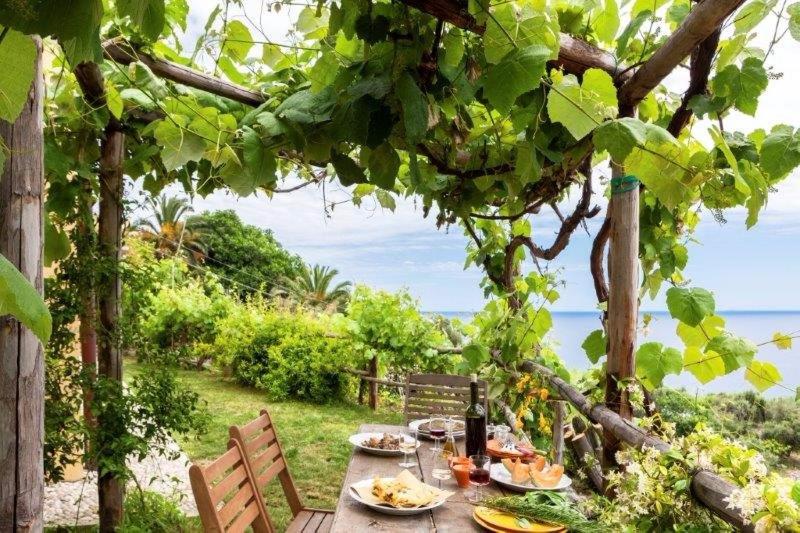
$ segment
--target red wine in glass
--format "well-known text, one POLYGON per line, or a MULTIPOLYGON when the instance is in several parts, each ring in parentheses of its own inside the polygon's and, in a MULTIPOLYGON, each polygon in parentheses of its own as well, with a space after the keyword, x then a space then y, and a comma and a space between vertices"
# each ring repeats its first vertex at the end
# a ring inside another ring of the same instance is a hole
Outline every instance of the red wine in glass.
POLYGON ((490 473, 488 470, 481 468, 473 468, 469 473, 469 478, 470 482, 476 485, 483 486, 490 484, 490 473))
POLYGON ((433 428, 432 428, 428 431, 430 432, 430 436, 436 439, 437 439, 441 438, 445 436, 445 429, 433 428))

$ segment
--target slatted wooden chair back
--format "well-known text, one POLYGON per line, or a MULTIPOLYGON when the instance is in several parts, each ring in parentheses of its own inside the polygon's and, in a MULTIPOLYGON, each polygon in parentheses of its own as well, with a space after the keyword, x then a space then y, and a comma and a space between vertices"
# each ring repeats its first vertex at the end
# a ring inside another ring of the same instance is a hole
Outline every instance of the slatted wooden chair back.
POLYGON ((209 465, 202 467, 195 464, 190 467, 189 474, 192 488, 205 533, 237 533, 246 531, 249 526, 256 533, 273 533, 274 529, 270 521, 244 458, 243 450, 236 441, 230 440, 228 451, 209 465))
MULTIPOLYGON (((405 406, 404 411, 406 422, 413 420, 441 416, 463 419, 470 402, 470 378, 465 376, 436 374, 412 374, 407 377, 405 389, 405 406)), ((487 386, 486 381, 478 380, 478 387, 479 400, 488 411, 487 386)))
POLYGON ((292 512, 293 516, 297 516, 304 508, 290 473, 273 425, 267 410, 262 410, 259 417, 243 426, 231 426, 229 431, 232 438, 241 444, 243 450, 260 494, 264 493, 266 486, 277 477, 280 482, 292 512))

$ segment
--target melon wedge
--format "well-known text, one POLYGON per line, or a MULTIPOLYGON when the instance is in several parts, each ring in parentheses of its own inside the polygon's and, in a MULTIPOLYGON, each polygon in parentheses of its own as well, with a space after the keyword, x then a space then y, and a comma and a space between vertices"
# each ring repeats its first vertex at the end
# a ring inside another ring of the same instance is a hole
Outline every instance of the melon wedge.
POLYGON ((503 466, 510 472, 512 482, 517 483, 526 483, 530 478, 530 465, 524 463, 518 459, 502 459, 503 466))
POLYGON ((545 468, 540 471, 533 469, 530 470, 530 478, 535 486, 545 488, 554 488, 559 484, 560 480, 564 473, 564 469, 562 465, 555 464, 545 468))

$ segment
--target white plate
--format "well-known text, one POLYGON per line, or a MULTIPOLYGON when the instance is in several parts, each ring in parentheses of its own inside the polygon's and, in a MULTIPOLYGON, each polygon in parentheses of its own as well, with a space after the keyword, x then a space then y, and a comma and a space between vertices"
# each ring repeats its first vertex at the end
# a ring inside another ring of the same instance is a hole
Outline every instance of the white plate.
MULTIPOLYGON (((373 437, 377 437, 379 439, 383 436, 383 432, 368 432, 366 433, 361 433, 350 436, 348 440, 351 444, 367 453, 382 456, 402 456, 403 452, 400 450, 388 450, 368 447, 361 444, 365 441, 373 437)), ((417 440, 417 449, 420 445, 419 439, 417 440)))
MULTIPOLYGON (((424 423, 428 422, 431 419, 421 419, 412 421, 408 423, 409 428, 418 431, 419 436, 428 439, 432 439, 429 434, 429 433, 419 430, 419 427, 424 423)), ((453 432, 454 438, 459 439, 465 437, 465 428, 464 430, 458 431, 453 432)))
MULTIPOLYGON (((354 487, 371 486, 374 480, 374 478, 359 481, 352 484, 349 488, 349 493, 351 497, 358 502, 374 510, 385 514, 402 516, 413 515, 427 512, 444 504, 446 500, 436 502, 424 507, 412 508, 397 508, 386 505, 380 505, 364 501, 357 492, 354 487)), ((382 478, 385 480, 390 480, 395 478, 382 478)))
POLYGON ((522 492, 541 490, 547 491, 554 490, 562 490, 568 488, 571 484, 571 480, 565 473, 561 478, 558 484, 553 488, 538 487, 529 482, 523 484, 512 482, 510 474, 502 463, 493 463, 490 469, 490 477, 500 485, 515 491, 522 492))

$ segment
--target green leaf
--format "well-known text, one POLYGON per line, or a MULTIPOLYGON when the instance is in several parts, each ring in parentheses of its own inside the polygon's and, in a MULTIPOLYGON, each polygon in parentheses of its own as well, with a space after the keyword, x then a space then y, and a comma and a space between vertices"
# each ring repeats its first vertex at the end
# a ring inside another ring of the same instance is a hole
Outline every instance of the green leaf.
POLYGON ((602 329, 598 329, 591 332, 582 343, 582 347, 586 353, 589 360, 594 364, 598 362, 600 358, 607 353, 607 339, 603 330, 602 329))
POLYGON ((745 375, 745 379, 751 383, 760 393, 781 382, 783 378, 778 369, 770 362, 753 360, 748 366, 745 375))
POLYGON ((53 262, 58 261, 68 256, 71 249, 69 237, 65 232, 55 226, 51 221, 49 216, 45 215, 44 220, 44 254, 43 261, 46 266, 50 266, 53 262))
POLYGON ((790 494, 792 498, 795 502, 796 504, 800 505, 800 481, 796 481, 792 487, 790 494))
POLYGON ((406 134, 406 138, 412 143, 417 143, 423 138, 428 128, 428 104, 425 96, 419 88, 413 78, 408 72, 403 72, 395 85, 396 94, 401 103, 404 127, 406 134))
POLYGON ((653 14, 655 14, 657 10, 665 4, 667 0, 636 0, 631 11, 631 15, 635 16, 641 13, 648 11, 653 14))
POLYGON ((667 291, 666 298, 667 306, 672 317, 677 319, 685 323, 690 326, 696 326, 702 322, 705 317, 713 315, 715 310, 715 304, 713 296, 709 291, 701 288, 688 288, 672 287, 667 291))
POLYGON ((332 164, 342 185, 349 186, 358 183, 366 183, 367 180, 363 169, 351 158, 348 155, 336 152, 331 159, 332 164))
POLYGON ((706 345, 708 341, 724 332, 725 320, 721 316, 715 315, 704 318, 698 326, 693 327, 679 320, 676 330, 677 335, 679 336, 687 347, 701 347, 706 345))
POLYGON ((383 189, 390 190, 394 190, 395 181, 400 165, 400 159, 395 149, 387 141, 372 151, 369 157, 368 166, 370 173, 370 182, 383 189))
POLYGON ((753 57, 748 57, 743 61, 741 69, 734 65, 728 65, 717 74, 712 81, 712 88, 715 96, 724 98, 738 109, 744 113, 753 116, 757 109, 759 97, 768 84, 767 74, 760 59, 753 57))
POLYGON ((490 354, 488 349, 484 346, 477 344, 471 343, 463 348, 462 355, 463 359, 468 363, 471 369, 478 369, 490 360, 490 354))
POLYGON ((635 146, 644 146, 649 125, 635 118, 626 117, 605 122, 594 130, 593 139, 596 148, 601 151, 606 150, 614 161, 622 165, 635 146))
POLYGON ((460 29, 456 28, 451 28, 443 38, 442 43, 444 50, 444 55, 442 59, 443 65, 450 68, 456 68, 460 63, 465 51, 464 44, 464 38, 460 29))
POLYGON ((511 107, 519 96, 538 87, 545 70, 546 62, 550 55, 549 50, 541 45, 534 45, 526 48, 514 50, 499 63, 488 68, 485 79, 484 88, 484 95, 491 105, 501 113, 508 113, 511 107))
POLYGON ((791 35, 795 40, 800 41, 800 3, 793 3, 787 7, 786 12, 789 17, 789 24, 788 28, 791 35))
POLYGON ((105 86, 107 107, 109 111, 115 118, 120 119, 124 108, 122 98, 113 83, 106 79, 105 86))
POLYGON ((14 30, 9 30, 0 44, 0 94, 0 119, 13 123, 21 112, 27 99, 33 79, 36 59, 36 46, 30 37, 14 30))
POLYGON ((559 30, 557 21, 551 19, 544 10, 530 9, 522 9, 518 11, 515 6, 505 2, 492 9, 492 15, 487 21, 486 28, 483 39, 484 56, 489 64, 498 64, 512 51, 525 49, 532 46, 546 49, 547 59, 556 59, 559 48, 559 30))
POLYGON ((13 264, 4 256, 0 255, 0 315, 10 314, 31 330, 44 345, 49 340, 52 328, 52 318, 40 294, 13 264))
MULTIPOLYGON (((156 140, 162 147, 162 160, 167 170, 174 170, 184 165, 190 161, 200 161, 205 155, 206 143, 202 138, 186 130, 169 120, 165 119, 158 123, 154 130, 154 136, 156 140)), ((176 116, 172 118, 177 122, 184 117, 176 116)))
POLYGON ((655 389, 662 385, 664 377, 669 374, 679 374, 683 366, 683 360, 681 354, 677 349, 671 348, 665 348, 661 343, 655 342, 649 342, 641 345, 637 351, 636 356, 636 375, 648 389, 655 389))
POLYGON ((223 53, 227 55, 233 60, 240 63, 245 60, 253 45, 251 33, 245 24, 238 20, 233 20, 228 22, 225 31, 223 49, 223 53))
POLYGON ((688 178, 684 163, 687 156, 685 148, 675 141, 662 143, 648 140, 644 148, 635 147, 625 159, 624 164, 626 172, 635 176, 665 205, 671 209, 691 198, 692 192, 683 181, 688 178))
POLYGON ((709 351, 703 352, 698 346, 687 346, 684 352, 684 356, 683 361, 684 369, 689 371, 701 384, 706 384, 718 377, 726 374, 725 365, 720 355, 713 351, 709 351))
POLYGON ((588 69, 584 76, 582 85, 574 75, 564 75, 559 71, 553 71, 551 75, 552 83, 547 102, 547 109, 551 121, 562 123, 576 140, 580 140, 597 127, 606 119, 615 117, 617 113, 617 104, 616 91, 611 78, 606 72, 598 69, 588 69))
POLYGON ((726 374, 748 365, 752 360, 757 351, 757 347, 753 343, 746 339, 726 333, 713 337, 706 347, 705 351, 707 354, 712 351, 719 354, 724 364, 726 374))
POLYGON ((800 163, 800 130, 796 131, 791 126, 779 125, 774 127, 770 133, 763 141, 759 154, 761 167, 768 173, 772 183, 785 177, 800 163))
POLYGON ((263 143, 257 132, 251 128, 245 126, 243 136, 243 158, 246 170, 253 180, 256 187, 273 184, 276 180, 277 163, 274 155, 263 143))
POLYGON ((733 16, 735 33, 746 33, 754 28, 768 15, 770 11, 776 4, 777 0, 754 0, 749 2, 733 16))
POLYGON ((791 335, 779 332, 773 334, 772 340, 776 347, 781 350, 787 350, 792 348, 792 337, 791 335))
POLYGON ((318 92, 333 83, 339 71, 339 63, 334 52, 324 52, 317 60, 309 72, 309 78, 311 82, 311 91, 318 92))
POLYGON ((396 203, 394 198, 390 192, 380 189, 375 190, 375 196, 377 199, 379 204, 384 208, 393 211, 396 209, 396 203))
POLYGON ((605 0, 604 7, 598 15, 594 23, 594 28, 597 35, 602 42, 609 43, 613 43, 615 37, 620 25, 619 9, 616 0, 605 0))
POLYGON ((116 5, 120 16, 130 16, 131 20, 140 30, 147 39, 154 41, 158 38, 165 26, 165 11, 164 0, 118 0, 116 5))

